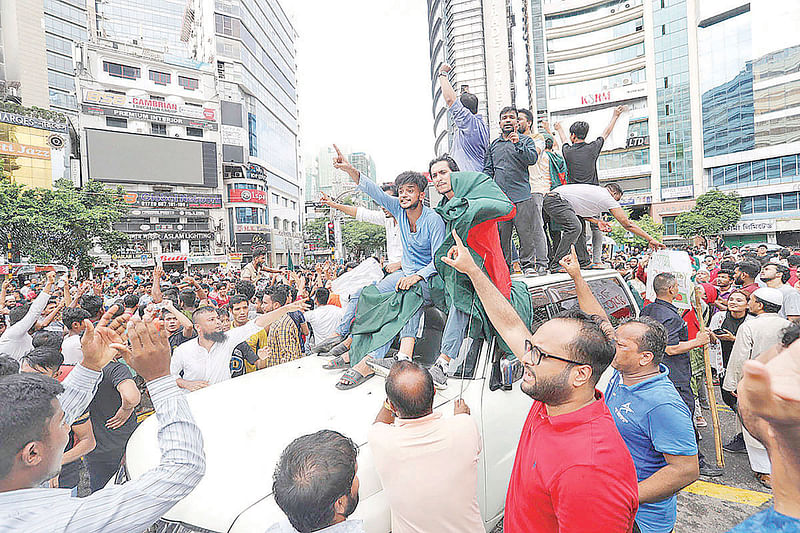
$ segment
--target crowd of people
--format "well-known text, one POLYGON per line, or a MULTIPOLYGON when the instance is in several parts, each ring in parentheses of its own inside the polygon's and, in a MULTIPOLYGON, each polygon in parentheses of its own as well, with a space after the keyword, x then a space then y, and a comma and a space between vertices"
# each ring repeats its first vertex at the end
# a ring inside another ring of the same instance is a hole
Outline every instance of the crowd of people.
MULTIPOLYGON (((194 391, 314 353, 325 356, 324 368, 344 371, 335 386, 346 391, 377 375, 385 376, 385 395, 367 437, 396 532, 484 532, 478 497, 478 461, 483 448, 480 430, 463 399, 454 402, 453 417, 434 410, 434 396, 466 363, 464 353, 476 331, 493 336, 525 367, 520 390, 534 401, 520 435, 505 501, 504 532, 670 532, 676 525, 676 493, 702 475, 719 477, 723 469, 705 461, 698 444, 706 404, 704 362, 708 345, 724 401, 738 416, 741 428, 725 445, 726 451, 746 453, 759 482, 774 489, 775 505, 743 522, 733 532, 800 530, 800 396, 800 337, 797 273, 800 257, 789 250, 773 256, 760 248, 752 255, 733 249, 691 250, 698 303, 686 313, 674 306, 679 280, 667 271, 647 279, 647 251, 608 257, 640 302, 641 315, 615 327, 583 278, 582 269, 605 267, 601 234, 609 230, 606 213, 657 250, 665 247, 629 219, 619 203, 623 191, 617 184, 599 185, 595 160, 625 108, 618 108, 603 134, 587 144, 588 123, 572 123, 568 137, 557 123, 558 142, 546 123, 534 134, 531 112, 506 106, 499 114, 500 136, 492 141, 474 95, 454 92, 443 64, 439 81, 456 129, 452 152, 430 161, 429 176, 442 201, 433 208, 424 205, 429 181, 419 172, 405 172, 384 186, 359 172, 337 149, 334 164, 383 209, 375 212, 322 199, 330 208, 385 227, 388 253, 380 275, 341 295, 334 287, 360 265, 326 262, 290 270, 269 268, 260 249, 240 272, 217 269, 207 272, 134 271, 114 265, 91 279, 72 279, 49 272, 43 277, 8 277, 1 288, 0 374, 0 531, 143 531, 192 490, 206 473, 202 436, 185 397, 194 391), (563 272, 574 282, 579 308, 543 322, 534 322, 528 286, 512 275, 513 232, 518 234, 520 268, 528 277, 563 272), (141 419, 156 412, 161 461, 157 468, 121 485, 108 485, 122 463, 126 444, 141 419), (433 365, 422 365, 414 347, 422 334, 425 309, 434 304, 447 312, 442 337, 433 365), (90 496, 78 488, 82 463, 87 467, 90 496), (613 372, 604 392, 596 386, 609 365, 613 372), (648 281, 655 297, 647 300, 648 281)), ((324 429, 289 443, 274 468, 272 494, 287 520, 263 526, 272 532, 364 532, 364 524, 351 518, 359 503, 358 448, 346 435, 324 429)))

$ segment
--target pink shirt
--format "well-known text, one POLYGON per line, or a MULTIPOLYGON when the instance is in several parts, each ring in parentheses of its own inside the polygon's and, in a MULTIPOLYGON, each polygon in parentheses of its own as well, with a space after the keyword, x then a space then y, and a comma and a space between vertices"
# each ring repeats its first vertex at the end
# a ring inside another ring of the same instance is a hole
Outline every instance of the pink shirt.
POLYGON ((477 500, 478 459, 482 448, 481 438, 475 420, 467 414, 444 417, 438 412, 418 419, 396 419, 394 424, 375 423, 370 430, 369 441, 376 467, 391 508, 393 533, 429 532, 444 533, 486 533, 477 500))

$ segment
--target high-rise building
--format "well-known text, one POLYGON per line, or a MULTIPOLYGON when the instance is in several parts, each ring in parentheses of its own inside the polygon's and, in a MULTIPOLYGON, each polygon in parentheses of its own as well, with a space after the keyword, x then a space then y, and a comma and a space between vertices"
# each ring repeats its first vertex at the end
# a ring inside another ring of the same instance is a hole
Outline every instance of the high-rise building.
POLYGON ((191 7, 191 1, 184 0, 88 0, 95 3, 96 26, 99 36, 113 41, 129 43, 164 53, 184 57, 190 57, 188 33, 190 26, 183 26, 191 23, 191 14, 187 12, 191 7))
POLYGON ((800 5, 791 2, 779 3, 732 1, 699 3, 697 29, 703 147, 694 154, 702 159, 703 185, 725 191, 737 191, 742 198, 742 219, 725 239, 732 245, 768 241, 791 246, 800 246, 800 206, 798 199, 800 184, 800 95, 800 38, 795 30, 800 24, 800 5))

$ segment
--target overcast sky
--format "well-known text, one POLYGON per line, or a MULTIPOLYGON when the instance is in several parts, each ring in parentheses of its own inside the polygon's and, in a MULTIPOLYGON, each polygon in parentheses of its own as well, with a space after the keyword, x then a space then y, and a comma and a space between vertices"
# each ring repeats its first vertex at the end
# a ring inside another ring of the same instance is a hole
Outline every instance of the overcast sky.
POLYGON ((299 35, 297 43, 297 69, 302 152, 304 163, 308 156, 316 154, 320 147, 334 142, 370 154, 375 159, 379 182, 390 181, 403 170, 427 170, 427 164, 433 153, 433 143, 426 2, 414 0, 284 0, 283 6, 292 17, 299 35))

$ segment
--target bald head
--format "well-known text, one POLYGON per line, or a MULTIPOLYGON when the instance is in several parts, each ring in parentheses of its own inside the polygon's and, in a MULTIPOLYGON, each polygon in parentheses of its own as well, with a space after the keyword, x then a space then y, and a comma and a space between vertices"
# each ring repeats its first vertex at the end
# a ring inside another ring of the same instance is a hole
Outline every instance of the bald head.
POLYGON ((414 362, 403 360, 394 364, 386 380, 385 386, 387 397, 394 407, 399 417, 409 419, 420 418, 432 412, 434 393, 434 386, 432 378, 428 371, 414 362))

